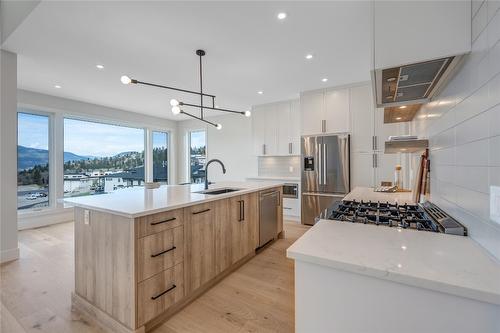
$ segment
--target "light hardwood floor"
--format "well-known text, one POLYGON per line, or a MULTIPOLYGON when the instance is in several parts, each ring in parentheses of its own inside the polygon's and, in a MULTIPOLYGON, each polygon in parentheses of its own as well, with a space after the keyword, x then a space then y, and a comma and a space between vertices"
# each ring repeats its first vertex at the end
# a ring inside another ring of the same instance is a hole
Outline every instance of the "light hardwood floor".
MULTIPOLYGON (((275 242, 155 330, 156 333, 195 332, 294 332, 294 293, 293 261, 285 258, 285 249, 306 231, 307 227, 291 222, 284 225, 286 237, 275 242)), ((72 222, 19 232, 20 260, 2 265, 0 275, 0 317, 2 333, 35 332, 57 333, 62 332, 103 332, 102 330, 87 322, 71 311, 71 293, 74 288, 74 225, 72 222)))

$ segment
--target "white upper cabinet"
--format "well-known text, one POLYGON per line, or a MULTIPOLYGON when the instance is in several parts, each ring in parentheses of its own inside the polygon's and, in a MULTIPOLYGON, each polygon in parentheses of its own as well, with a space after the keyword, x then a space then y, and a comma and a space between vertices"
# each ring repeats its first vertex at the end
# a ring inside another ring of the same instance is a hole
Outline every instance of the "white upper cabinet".
POLYGON ((329 133, 350 132, 350 102, 349 98, 350 90, 346 88, 347 89, 333 89, 325 91, 325 122, 326 132, 329 133))
POLYGON ((380 69, 466 53, 470 51, 471 45, 471 1, 373 1, 374 11, 374 69, 380 69))
POLYGON ((311 135, 350 132, 350 125, 349 88, 342 88, 340 89, 332 89, 307 92, 301 94, 300 103, 300 109, 302 125, 301 135, 311 135))
POLYGON ((324 106, 325 102, 324 97, 324 91, 319 91, 308 92, 301 94, 300 101, 301 124, 302 126, 301 135, 310 135, 319 134, 324 132, 324 106))
POLYGON ((298 100, 287 101, 256 106, 253 107, 252 116, 253 136, 254 154, 260 156, 275 156, 300 155, 300 117, 298 104, 298 100))
POLYGON ((371 85, 367 84, 368 85, 359 86, 351 88, 350 95, 350 106, 352 123, 351 150, 354 152, 371 152, 374 148, 374 108, 371 85))

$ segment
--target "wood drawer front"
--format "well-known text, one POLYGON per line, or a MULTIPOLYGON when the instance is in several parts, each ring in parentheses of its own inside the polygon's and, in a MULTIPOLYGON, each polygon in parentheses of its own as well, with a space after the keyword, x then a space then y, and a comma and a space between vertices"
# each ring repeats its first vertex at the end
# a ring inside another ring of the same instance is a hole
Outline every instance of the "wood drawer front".
POLYGON ((184 253, 184 230, 183 225, 175 228, 169 229, 162 232, 147 236, 139 239, 137 251, 138 259, 137 270, 138 274, 137 277, 139 282, 144 280, 183 261, 184 253))
POLYGON ((137 294, 138 298, 137 303, 137 313, 138 327, 144 324, 162 313, 184 297, 184 284, 183 263, 180 263, 138 284, 137 294))
POLYGON ((177 210, 169 211, 137 218, 137 226, 136 237, 139 238, 149 235, 161 232, 165 230, 177 227, 183 224, 182 220, 183 216, 183 212, 182 208, 177 210))

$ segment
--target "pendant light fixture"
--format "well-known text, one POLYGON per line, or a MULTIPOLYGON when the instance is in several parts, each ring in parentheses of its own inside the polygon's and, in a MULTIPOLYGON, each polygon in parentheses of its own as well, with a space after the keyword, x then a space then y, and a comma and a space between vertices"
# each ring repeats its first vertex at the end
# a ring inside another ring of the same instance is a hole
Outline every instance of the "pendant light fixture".
POLYGON ((179 88, 156 84, 141 81, 125 76, 120 77, 123 84, 140 84, 160 88, 178 91, 180 92, 198 95, 200 96, 200 104, 186 103, 173 98, 170 102, 171 110, 174 115, 183 114, 211 125, 215 127, 219 130, 222 128, 222 124, 217 124, 206 120, 204 112, 206 109, 211 110, 240 114, 250 118, 252 112, 248 111, 238 111, 216 107, 215 102, 216 95, 207 94, 203 92, 203 69, 202 58, 207 53, 203 50, 200 49, 195 52, 199 57, 199 66, 200 88, 199 92, 179 88), (189 113, 183 110, 184 107, 198 108, 200 111, 200 116, 189 113), (211 106, 204 105, 204 97, 207 97, 211 99, 211 106))

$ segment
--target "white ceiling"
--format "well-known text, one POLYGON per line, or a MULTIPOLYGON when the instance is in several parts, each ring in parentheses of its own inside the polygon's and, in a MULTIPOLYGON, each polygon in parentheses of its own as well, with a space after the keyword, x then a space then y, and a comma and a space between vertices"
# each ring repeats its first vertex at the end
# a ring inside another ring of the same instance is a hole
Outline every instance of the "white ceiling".
POLYGON ((208 52, 204 59, 204 91, 217 95, 217 104, 222 107, 246 110, 253 105, 297 97, 299 92, 324 87, 369 80, 371 31, 370 16, 370 2, 208 2, 148 2, 124 1, 118 2, 42 1, 7 40, 2 47, 18 54, 18 84, 19 88, 167 118, 174 119, 169 106, 169 100, 174 97, 186 101, 199 101, 180 93, 137 85, 122 85, 119 77, 124 74, 140 80, 195 90, 199 90, 198 59, 194 52, 200 47, 208 52), (276 14, 283 11, 289 15, 284 21, 277 20, 276 14), (310 62, 304 58, 309 52, 316 56, 310 62), (104 64, 104 70, 97 70, 95 64, 104 64), (320 82, 323 77, 329 78, 327 83, 320 82), (55 84, 62 85, 61 89, 54 89, 55 84), (264 91, 263 96, 256 93, 260 90, 264 91))

